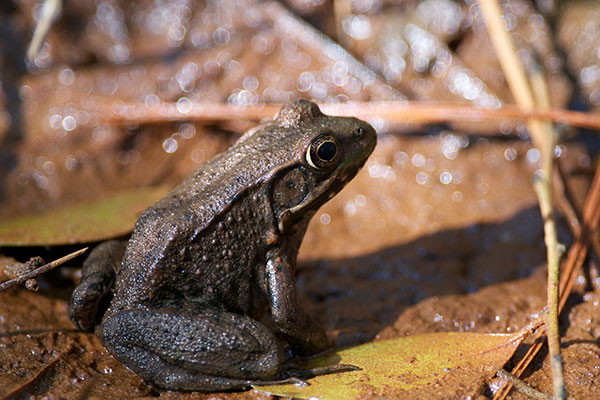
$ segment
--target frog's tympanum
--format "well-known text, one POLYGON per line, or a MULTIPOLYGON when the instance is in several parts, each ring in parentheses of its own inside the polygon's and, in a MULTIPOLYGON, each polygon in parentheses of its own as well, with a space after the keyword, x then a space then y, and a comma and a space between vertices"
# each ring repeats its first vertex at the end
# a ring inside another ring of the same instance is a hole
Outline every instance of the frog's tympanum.
POLYGON ((254 381, 276 379, 284 361, 284 350, 278 338, 284 339, 296 355, 311 355, 325 350, 330 344, 322 327, 304 311, 297 302, 294 272, 298 250, 311 217, 354 177, 375 147, 376 135, 371 125, 357 119, 322 115, 316 104, 301 100, 284 106, 274 121, 251 129, 229 149, 207 162, 165 197, 142 214, 128 243, 113 241, 98 246, 84 265, 82 281, 75 290, 70 305, 70 318, 83 330, 95 330, 106 349, 116 358, 149 382, 166 389, 209 391, 246 388, 254 381), (265 309, 270 311, 275 333, 258 321, 265 309))

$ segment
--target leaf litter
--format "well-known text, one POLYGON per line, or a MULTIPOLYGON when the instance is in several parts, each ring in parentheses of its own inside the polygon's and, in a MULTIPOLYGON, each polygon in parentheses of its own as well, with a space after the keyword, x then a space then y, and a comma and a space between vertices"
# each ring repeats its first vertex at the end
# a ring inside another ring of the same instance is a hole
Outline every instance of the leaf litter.
MULTIPOLYGON (((472 137, 467 150, 462 151, 482 158, 474 165, 482 171, 475 172, 464 168, 465 163, 451 162, 437 154, 427 154, 429 150, 413 146, 410 140, 400 140, 393 146, 389 146, 391 153, 387 155, 383 152, 378 153, 366 168, 370 178, 363 178, 363 184, 356 184, 322 211, 330 218, 318 218, 329 223, 315 223, 307 236, 304 253, 300 258, 304 264, 308 258, 322 259, 331 256, 330 247, 339 255, 349 251, 353 254, 366 254, 361 269, 353 269, 352 265, 357 261, 347 257, 344 263, 338 263, 339 270, 333 271, 326 287, 322 281, 323 270, 319 268, 306 268, 299 271, 300 283, 320 279, 320 286, 313 284, 299 285, 300 294, 305 302, 327 327, 329 332, 342 344, 369 339, 382 329, 393 325, 396 334, 402 335, 405 329, 417 332, 425 326, 434 331, 438 329, 479 329, 501 331, 513 329, 517 326, 521 326, 529 311, 525 304, 532 299, 524 294, 529 291, 530 286, 522 284, 538 280, 513 281, 512 285, 525 288, 511 297, 512 306, 498 304, 480 315, 475 309, 472 302, 460 302, 456 300, 474 298, 463 294, 487 286, 486 295, 491 299, 497 298, 497 283, 530 274, 538 258, 529 256, 528 269, 522 270, 512 265, 522 261, 523 252, 517 247, 510 249, 500 246, 501 258, 497 253, 490 262, 490 254, 473 257, 472 252, 476 252, 483 242, 462 240, 471 234, 473 227, 492 226, 492 222, 515 220, 522 230, 529 229, 531 221, 522 217, 528 213, 512 216, 517 212, 523 210, 532 199, 531 193, 522 185, 523 175, 528 176, 530 171, 522 172, 535 165, 530 165, 528 148, 519 142, 510 142, 497 154, 493 153, 499 146, 493 139, 488 142, 472 137), (448 247, 468 261, 467 265, 448 260, 452 255, 441 248, 448 235, 428 235, 435 230, 458 236, 461 240, 450 241, 448 247), (446 220, 445 214, 437 210, 442 209, 465 216, 463 220, 446 220), (355 300, 353 292, 358 292, 362 297, 361 302, 368 298, 368 306, 351 306, 355 300), (333 236, 341 243, 352 243, 351 249, 344 250, 335 242, 327 247, 328 239, 333 236), (406 281, 413 286, 401 286, 401 291, 388 290, 381 296, 378 286, 391 289, 400 287, 401 281, 406 281), (443 310, 452 301, 463 305, 461 310, 453 309, 445 314, 443 310), (413 265, 405 265, 401 258, 413 253, 419 256, 412 260, 413 265), (453 178, 451 184, 437 182, 438 175, 444 174, 453 178), (389 252, 379 251, 376 244, 396 246, 389 252), (483 176, 487 170, 504 171, 495 176, 483 176), (483 268, 491 262, 503 267, 494 270, 483 268), (436 312, 445 316, 440 323, 434 323, 436 312), (408 208, 398 210, 393 201, 399 201, 408 208), (413 315, 413 319, 404 318, 404 309, 413 315), (380 191, 376 193, 371 190, 370 186, 377 186, 380 191), (448 229, 457 227, 472 227, 453 231, 448 229), (345 302, 350 305, 344 308, 336 304, 345 302), (403 245, 417 237, 424 239, 403 245), (353 286, 343 286, 349 280, 353 280, 353 286), (506 195, 496 197, 495 189, 506 195), (401 194, 393 192, 392 186, 396 186, 401 194), (458 209, 447 206, 456 203, 458 209), (371 231, 371 227, 378 227, 379 231, 371 231), (361 226, 354 232, 352 226, 361 226), (383 218, 388 227, 380 223, 383 218), (442 283, 435 282, 441 276, 442 283), (426 308, 435 306, 434 311, 426 308), (423 312, 420 317, 415 311, 423 312), (399 179, 392 183, 394 176, 399 179), (509 168, 515 169, 507 174, 509 168), (452 276, 452 267, 456 273, 452 276), (504 257, 515 257, 508 260, 504 257), (498 163, 494 159, 503 161, 498 163), (318 292, 319 297, 313 295, 318 292)), ((119 65, 108 68, 120 71, 121 78, 106 72, 102 66, 95 71, 77 67, 87 52, 98 52, 93 56, 104 62, 111 61, 111 44, 128 45, 117 38, 107 38, 105 47, 98 46, 93 50, 86 49, 75 55, 64 50, 70 47, 62 45, 69 42, 64 29, 51 36, 62 38, 61 42, 53 40, 51 57, 72 68, 59 68, 53 72, 41 74, 37 80, 29 76, 21 94, 24 99, 29 129, 36 133, 28 133, 23 148, 26 156, 20 158, 20 163, 8 180, 8 188, 18 188, 8 194, 8 204, 15 210, 15 204, 22 205, 36 204, 51 196, 59 170, 52 176, 52 163, 56 166, 63 165, 68 154, 77 154, 75 149, 86 148, 92 158, 96 156, 107 160, 106 154, 121 154, 120 143, 113 138, 119 134, 128 137, 134 133, 136 139, 143 138, 147 129, 128 128, 123 130, 108 128, 93 133, 80 129, 67 133, 53 127, 49 130, 46 122, 57 114, 62 118, 62 126, 71 129, 70 123, 75 119, 82 127, 85 114, 78 112, 78 97, 88 89, 85 85, 92 80, 100 83, 98 74, 108 79, 100 89, 111 92, 111 83, 119 82, 118 89, 113 97, 128 100, 140 100, 145 96, 143 83, 153 80, 143 75, 148 71, 150 76, 172 76, 174 80, 179 68, 187 62, 195 62, 199 65, 210 65, 211 57, 215 59, 220 52, 219 67, 226 65, 230 67, 221 71, 223 79, 212 86, 206 85, 203 89, 209 88, 206 98, 212 101, 224 101, 233 93, 238 100, 243 91, 236 92, 244 76, 235 75, 235 63, 239 59, 234 38, 235 30, 230 30, 231 39, 229 44, 218 44, 206 60, 180 58, 181 64, 169 71, 160 62, 153 66, 146 64, 128 76, 141 78, 129 87, 135 87, 132 93, 124 93, 129 85, 123 83, 130 70, 129 65, 119 65), (39 187, 23 185, 23 178, 34 176, 39 187), (48 142, 60 147, 60 153, 49 151, 44 147, 48 142), (63 110, 65 91, 70 91, 70 105, 63 110), (51 183, 47 186, 42 185, 44 176, 40 176, 40 171, 46 174, 51 183), (67 79, 71 73, 75 76, 74 83, 67 79), (234 82, 236 76, 240 77, 238 82, 234 82), (92 136, 94 141, 86 142, 92 136), (24 187, 33 187, 33 191, 24 187), (119 144, 110 148, 113 143, 119 144)), ((33 310, 35 301, 44 303, 46 312, 50 309, 43 294, 37 295, 26 293, 32 301, 22 300, 16 303, 6 300, 6 304, 12 304, 12 310, 3 310, 2 332, 17 330, 23 333, 26 327, 52 327, 51 314, 45 316, 33 312, 30 320, 18 322, 23 317, 10 312, 22 308, 33 310)), ((60 370, 66 378, 60 381, 55 374, 49 386, 45 385, 49 376, 40 373, 35 377, 44 380, 36 386, 34 381, 27 388, 39 394, 58 393, 81 393, 81 385, 89 387, 91 380, 108 394, 104 381, 96 375, 76 383, 65 381, 73 378, 69 369, 60 370)), ((588 385, 588 393, 594 393, 594 366, 597 361, 585 351, 586 357, 577 357, 577 350, 582 344, 567 347, 565 356, 575 372, 579 361, 586 359, 587 375, 580 374, 578 379, 572 381, 572 386, 588 385)), ((439 90, 430 91, 429 75, 420 76, 413 70, 406 74, 410 79, 397 85, 418 98, 439 98, 439 90)), ((166 137, 178 141, 177 157, 180 161, 186 158, 198 159, 192 150, 186 150, 192 141, 183 142, 179 136, 172 136, 173 130, 169 126, 152 146, 138 147, 139 142, 134 143, 134 149, 139 149, 141 154, 147 154, 144 149, 160 148, 160 144, 166 137)), ((585 313, 581 313, 580 320, 571 323, 568 333, 571 341, 584 337, 593 343, 597 339, 595 319, 585 323, 585 313), (574 327, 580 330, 573 332, 574 327)), ((458 72, 453 76, 474 81, 489 72, 484 70, 490 64, 478 57, 476 63, 470 63, 472 72, 464 69, 469 63, 452 65, 463 68, 450 68, 445 72, 458 72)), ((84 336, 92 345, 82 347, 86 365, 103 365, 98 359, 106 356, 94 337, 75 334, 77 341, 85 341, 84 336)), ((170 83, 157 80, 159 88, 158 94, 166 101, 175 101, 181 96, 188 96, 187 91, 175 91, 170 83)), ((374 92, 354 94, 341 89, 328 87, 335 90, 326 96, 344 95, 354 100, 369 99, 380 100, 374 92)), ((537 17, 520 2, 516 2, 512 10, 520 21, 535 22, 537 17)), ((127 150, 126 156, 120 161, 132 161, 130 165, 151 174, 157 164, 153 158, 147 165, 136 164, 135 151, 127 150)), ((511 235, 518 238, 521 233, 517 227, 496 237, 487 237, 486 243, 511 243, 511 235)), ((3 342, 8 353, 2 357, 12 356, 17 357, 27 354, 41 353, 35 348, 18 348, 3 342)), ((124 383, 120 387, 123 391, 118 394, 113 393, 112 397, 146 395, 153 395, 152 391, 146 388, 137 393, 124 383)), ((381 13, 376 10, 371 10, 357 17, 372 19, 371 26, 384 30, 386 25, 376 22, 381 13)), ((467 37, 457 49, 463 59, 469 59, 469 50, 464 43, 484 35, 466 33, 467 37)), ((597 312, 595 294, 588 292, 584 305, 594 316, 597 312)), ((173 174, 158 173, 166 181, 176 181, 190 171, 185 171, 175 168, 173 174)), ((585 154, 577 154, 570 145, 568 154, 581 161, 574 164, 575 169, 585 167, 585 154)), ((130 373, 113 365, 112 369, 122 383, 133 377, 130 373)), ((355 54, 365 54, 365 42, 348 38, 349 43, 356 49, 355 54)), ((147 40, 146 36, 140 35, 150 50, 157 50, 157 44, 168 35, 156 36, 157 40, 147 40)), ((300 75, 290 71, 291 80, 284 82, 290 93, 295 92, 294 79, 300 75)), ((263 75, 257 75, 261 84, 274 74, 262 64, 263 75)), ((440 135, 445 138, 461 138, 461 133, 445 131, 440 135)), ((82 174, 80 170, 75 169, 73 175, 78 179, 85 178, 87 188, 89 175, 82 174)), ((388 64, 371 62, 370 67, 381 67, 380 74, 389 77, 383 67, 388 64)), ((65 304, 63 300, 54 302, 59 314, 65 312, 65 304)), ((267 63, 276 65, 276 59, 282 55, 278 48, 267 63)), ((71 353, 66 351, 68 363, 81 366, 71 353)), ((486 90, 481 93, 504 99, 505 95, 486 90)), ((424 140, 433 149, 442 149, 442 144, 424 140)), ((564 91, 555 91, 562 105, 566 96, 564 91)), ((60 367, 64 362, 50 362, 48 370, 60 367)), ((116 168, 118 172, 115 176, 115 182, 128 173, 116 168)), ((77 156, 78 166, 85 166, 86 157, 77 156)), ((52 349, 55 344, 49 339, 41 348, 52 349)), ((195 31, 196 37, 203 37, 198 31, 198 26, 193 26, 187 32, 195 31)), ((430 65, 440 66, 435 63, 444 61, 443 57, 430 60, 430 65)), ((544 377, 542 372, 535 381, 543 387, 544 377)), ((58 191, 69 199, 75 191, 58 191)), ((114 2, 113 6, 119 12, 125 3, 114 2)), ((502 82, 488 77, 488 88, 496 88, 489 82, 502 82)), ((270 101, 276 100, 283 90, 274 95, 271 91, 270 101)), ((72 326, 65 319, 61 326, 68 330, 72 326)), ((134 39, 131 50, 139 50, 139 44, 134 39)), ((520 237, 536 236, 537 232, 533 230, 520 237)), ((165 396, 185 397, 188 395, 164 393, 165 396)), ((197 82, 200 88, 204 83, 199 81, 206 78, 205 73, 197 82)), ((445 86, 438 81, 433 84, 438 89, 445 86)), ((407 58, 407 66, 412 69, 415 65, 407 58)), ((318 71, 311 70, 315 77, 322 78, 318 71)), ((24 339, 27 343, 36 341, 36 337, 24 339)), ((317 90, 304 94, 310 96, 318 94, 317 90)), ((206 134, 198 130, 197 140, 206 134)), ((11 215, 11 209, 4 208, 5 215, 11 215)), ((209 37, 214 27, 210 25, 207 29, 209 37)), ((6 294, 1 297, 3 301, 14 294, 6 294)), ((123 181, 133 180, 138 185, 140 181, 128 177, 123 181)), ((524 36, 527 40, 536 36, 530 34, 524 36)), ((471 52, 479 55, 476 45, 471 52)), ((228 394, 222 396, 235 397, 241 394, 228 394)), ((131 31, 134 38, 136 29, 133 25, 131 31)), ((537 369, 543 372, 542 366, 538 362, 537 369)), ((593 94, 593 84, 587 89, 593 94)), ((210 22, 220 23, 217 17, 210 22)), ((579 288, 580 293, 585 293, 583 288, 579 288)), ((536 30, 533 23, 530 30, 536 30)), ((203 157, 210 155, 207 150, 203 157)), ((315 90, 323 86, 315 85, 315 90)), ((595 350, 590 343, 590 351, 595 350)), ((240 396, 260 396, 244 394, 240 396)), ((463 12, 468 8, 462 5, 463 12)), ((582 63, 581 70, 587 66, 582 63)), ((443 45, 441 50, 448 51, 443 45)), ((194 40, 194 46, 200 43, 194 40)), ((38 60, 40 66, 44 60, 38 60)), ((262 92, 262 86, 257 93, 262 92)), ((211 73, 210 67, 206 72, 211 73)))
POLYGON ((315 398, 332 400, 355 399, 383 396, 397 398, 453 398, 458 395, 467 397, 476 395, 481 389, 511 357, 519 344, 534 330, 542 324, 540 318, 518 332, 511 334, 496 334, 453 332, 427 333, 369 343, 328 354, 320 357, 298 361, 300 366, 306 369, 339 364, 349 364, 360 368, 359 371, 348 372, 318 376, 307 381, 308 385, 253 386, 272 395, 305 399, 315 398))
POLYGON ((164 196, 169 191, 166 186, 133 189, 97 199, 64 206, 47 212, 20 216, 13 219, 0 221, 0 246, 54 246, 70 244, 96 242, 125 235, 131 232, 141 212, 164 196))

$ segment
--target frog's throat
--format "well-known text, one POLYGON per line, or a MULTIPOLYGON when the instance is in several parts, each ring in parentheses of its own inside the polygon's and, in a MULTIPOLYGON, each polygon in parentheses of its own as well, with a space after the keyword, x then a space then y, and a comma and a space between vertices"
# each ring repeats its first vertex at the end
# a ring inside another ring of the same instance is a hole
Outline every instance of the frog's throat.
POLYGON ((339 188, 336 181, 340 179, 334 174, 328 178, 321 184, 321 188, 311 196, 308 201, 304 201, 282 212, 278 217, 278 227, 280 234, 286 234, 286 227, 289 221, 303 209, 309 209, 315 205, 316 205, 314 212, 339 192, 344 185, 344 181, 339 181, 339 188), (323 199, 324 195, 327 198, 323 199))

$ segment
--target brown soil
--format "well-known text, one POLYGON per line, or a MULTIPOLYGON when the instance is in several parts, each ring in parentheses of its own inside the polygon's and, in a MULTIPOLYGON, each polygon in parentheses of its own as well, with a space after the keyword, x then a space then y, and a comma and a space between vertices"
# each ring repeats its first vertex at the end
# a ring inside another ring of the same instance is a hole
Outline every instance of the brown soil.
MULTIPOLYGON (((174 185, 212 155, 224 149, 253 123, 211 124, 170 122, 122 127, 97 124, 90 110, 106 98, 128 102, 145 102, 151 93, 168 102, 186 96, 195 101, 236 102, 244 89, 260 101, 279 102, 300 96, 328 100, 377 100, 403 97, 479 103, 448 88, 448 73, 425 72, 408 55, 405 75, 393 75, 384 58, 402 30, 388 21, 426 25, 417 5, 408 1, 359 14, 371 20, 372 36, 363 40, 349 35, 338 40, 377 73, 375 84, 367 85, 350 72, 337 78, 326 49, 311 47, 276 28, 275 20, 254 5, 207 7, 190 1, 190 15, 175 6, 168 10, 178 17, 160 25, 149 17, 161 6, 117 0, 109 2, 113 15, 94 1, 69 2, 33 69, 27 70, 22 61, 32 21, 33 0, 19 0, 0 5, 0 165, 0 219, 43 210, 127 188, 165 183, 174 185), (187 81, 180 74, 191 62, 202 70, 187 81), (307 92, 299 77, 308 71, 316 80, 307 92), (177 40, 176 19, 187 28, 183 39, 177 40), (229 39, 212 35, 221 27, 227 27, 229 39), (175 139, 177 149, 169 153, 167 139, 175 139), (119 35, 123 23, 129 30, 119 35)), ((484 332, 514 332, 536 317, 545 305, 545 253, 542 224, 530 177, 539 165, 522 125, 504 122, 498 135, 496 124, 435 126, 402 133, 380 121, 372 121, 380 133, 379 145, 358 177, 315 215, 300 251, 298 277, 300 302, 320 321, 339 347, 423 332, 461 331, 484 332)), ((80 259, 39 279, 39 292, 20 289, 0 293, 0 394, 7 398, 132 398, 162 396, 169 399, 268 398, 259 391, 207 395, 164 392, 148 385, 108 355, 94 335, 77 332, 65 311, 80 259)), ((595 399, 600 391, 600 279, 593 266, 580 277, 560 319, 567 390, 576 399, 595 399)), ((593 31, 585 42, 573 21, 564 18, 600 13, 599 5, 573 5, 559 22, 570 69, 554 65, 557 52, 546 21, 528 2, 517 1, 514 8, 518 45, 542 54, 556 105, 564 106, 579 86, 568 78, 591 66, 582 50, 569 45, 576 38, 591 49, 593 31)), ((437 61, 444 60, 441 50, 453 56, 450 67, 462 68, 486 84, 481 92, 503 102, 511 99, 478 18, 465 3, 447 1, 463 13, 462 28, 451 34, 428 27, 438 40, 437 61)), ((557 158, 566 171, 579 207, 585 195, 598 139, 568 130, 557 158)), ((291 1, 287 4, 324 32, 334 34, 329 4, 308 7, 309 2, 291 1)), ((38 255, 51 259, 67 253, 71 248, 2 248, 1 267, 38 255)), ((547 352, 541 352, 525 375, 526 382, 546 393, 553 392, 547 352)), ((591 107, 597 103, 599 79, 586 85, 581 100, 591 107)), ((471 395, 485 398, 498 383, 492 380, 471 395)), ((567 225, 561 219, 559 237, 567 246, 572 239, 567 225)), ((2 281, 14 273, 2 267, 2 281)), ((520 347, 515 358, 523 354, 527 343, 520 347)), ((510 399, 526 398, 513 391, 510 399)))

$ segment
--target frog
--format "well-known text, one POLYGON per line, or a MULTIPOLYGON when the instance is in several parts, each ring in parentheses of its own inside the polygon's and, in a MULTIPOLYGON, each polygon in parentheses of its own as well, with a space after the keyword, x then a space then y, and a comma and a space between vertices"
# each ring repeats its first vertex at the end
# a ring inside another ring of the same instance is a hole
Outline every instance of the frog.
POLYGON ((270 382, 280 376, 287 355, 310 356, 327 350, 332 344, 322 326, 299 305, 295 276, 298 251, 310 221, 320 207, 341 190, 360 170, 376 145, 376 132, 368 123, 353 117, 330 116, 322 113, 317 104, 307 100, 297 100, 284 105, 274 120, 251 129, 229 148, 200 167, 164 197, 141 214, 127 243, 110 241, 97 246, 84 263, 82 277, 71 298, 68 315, 81 330, 94 331, 107 351, 150 384, 168 390, 209 392, 246 389, 255 382, 270 382), (270 315, 270 325, 262 322, 267 311, 270 315))

